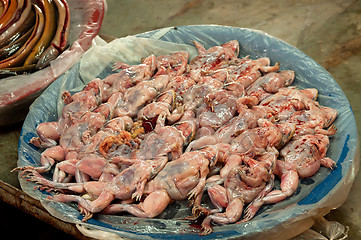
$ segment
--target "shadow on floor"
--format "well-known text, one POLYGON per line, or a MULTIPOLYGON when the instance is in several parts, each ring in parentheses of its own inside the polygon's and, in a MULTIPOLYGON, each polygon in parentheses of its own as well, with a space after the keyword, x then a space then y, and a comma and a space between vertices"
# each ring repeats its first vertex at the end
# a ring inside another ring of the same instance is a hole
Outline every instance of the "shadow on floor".
POLYGON ((2 236, 12 236, 8 238, 21 239, 41 239, 61 240, 65 239, 70 240, 75 240, 76 238, 63 232, 48 224, 30 215, 25 213, 18 209, 4 202, 0 201, 0 211, 1 215, 0 226, 2 236))

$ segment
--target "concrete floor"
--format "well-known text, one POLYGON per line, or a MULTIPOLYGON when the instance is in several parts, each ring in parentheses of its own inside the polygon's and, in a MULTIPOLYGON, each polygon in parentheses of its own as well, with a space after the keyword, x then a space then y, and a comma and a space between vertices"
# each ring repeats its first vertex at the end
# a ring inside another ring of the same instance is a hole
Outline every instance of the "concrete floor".
MULTIPOLYGON (((361 1, 341 0, 336 1, 324 0, 313 0, 291 1, 287 0, 271 1, 197 0, 155 0, 151 1, 137 0, 108 0, 108 10, 100 33, 116 37, 122 37, 164 27, 194 24, 216 24, 252 28, 262 30, 291 44, 303 51, 327 69, 342 88, 349 100, 354 112, 357 124, 361 125, 361 93, 361 72, 359 71, 361 64, 361 1)), ((356 178, 350 193, 345 203, 337 209, 332 211, 325 217, 329 220, 335 220, 350 228, 349 239, 361 239, 361 205, 359 200, 361 196, 361 174, 359 173, 356 178)), ((20 125, 10 128, 0 129, 0 144, 2 152, 2 160, 7 161, 7 168, 0 169, 0 179, 16 187, 20 186, 16 177, 7 170, 16 166, 17 148, 20 125)), ((21 224, 23 226, 35 221, 23 218, 19 212, 19 217, 15 218, 13 222, 9 221, 5 224, 1 224, 2 233, 13 233, 17 228, 12 226, 21 224)), ((27 233, 37 239, 48 239, 50 235, 43 237, 37 233, 39 229, 30 229, 27 233)), ((0 208, 3 213, 15 214, 14 211, 5 206, 0 208)), ((51 232, 55 230, 46 225, 42 225, 42 229, 51 232)))

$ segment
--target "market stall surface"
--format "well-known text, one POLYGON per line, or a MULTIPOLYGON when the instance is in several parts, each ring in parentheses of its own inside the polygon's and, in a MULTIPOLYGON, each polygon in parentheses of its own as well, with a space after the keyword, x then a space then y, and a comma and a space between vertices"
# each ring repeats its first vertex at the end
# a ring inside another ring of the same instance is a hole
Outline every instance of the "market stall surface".
MULTIPOLYGON (((343 90, 348 98, 353 109, 357 124, 361 124, 361 97, 359 93, 361 89, 361 73, 358 69, 361 65, 361 1, 305 1, 293 2, 284 0, 271 3, 264 1, 215 1, 207 0, 180 1, 150 1, 132 0, 126 1, 108 0, 108 10, 101 32, 105 36, 123 37, 163 27, 196 24, 216 24, 250 28, 262 30, 291 44, 304 52, 328 70, 343 90)), ((1 152, 0 161, 2 166, 0 170, 1 192, 0 199, 13 205, 25 208, 28 198, 19 190, 19 185, 16 174, 9 172, 16 166, 17 156, 17 145, 20 133, 21 123, 15 126, 2 128, 0 132, 0 144, 1 152)), ((64 231, 77 237, 81 236, 73 226, 61 225, 57 222, 43 223, 39 226, 39 221, 9 205, 2 203, 0 207, 3 216, 12 216, 7 218, 2 218, 2 233, 15 234, 21 229, 20 236, 31 236, 35 239, 64 238, 70 239, 70 236, 62 235, 64 231), (52 225, 56 226, 62 230, 56 230, 52 225)), ((358 173, 348 198, 342 206, 326 215, 326 219, 337 221, 344 225, 349 227, 349 239, 361 239, 361 224, 359 216, 361 216, 361 205, 358 200, 361 198, 360 173, 358 173)), ((42 211, 41 207, 32 209, 25 209, 29 213, 35 215, 42 211)))

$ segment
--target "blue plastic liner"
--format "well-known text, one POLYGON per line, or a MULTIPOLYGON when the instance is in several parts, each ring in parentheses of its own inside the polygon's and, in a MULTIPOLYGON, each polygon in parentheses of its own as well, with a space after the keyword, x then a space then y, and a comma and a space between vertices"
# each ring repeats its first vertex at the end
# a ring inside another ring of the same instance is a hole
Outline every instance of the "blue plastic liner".
MULTIPOLYGON (((253 220, 246 223, 224 225, 214 227, 214 232, 201 239, 231 239, 235 238, 250 239, 282 239, 291 237, 310 227, 314 223, 313 219, 327 214, 330 210, 338 207, 345 201, 359 167, 358 150, 358 139, 355 119, 349 103, 345 95, 337 83, 328 72, 312 59, 296 48, 282 41, 263 32, 249 29, 211 25, 200 26, 185 26, 161 29, 141 34, 136 36, 117 39, 108 44, 99 42, 91 49, 83 55, 81 61, 58 79, 34 102, 24 123, 19 143, 19 155, 18 166, 30 165, 35 166, 40 165, 40 157, 41 151, 28 143, 31 138, 36 135, 36 127, 39 123, 57 120, 58 113, 61 112, 62 105, 60 99, 61 93, 65 90, 79 91, 88 82, 97 77, 102 79, 111 73, 111 67, 114 62, 121 61, 131 64, 139 63, 141 57, 146 57, 152 54, 159 55, 181 50, 189 51, 192 58, 197 54, 192 41, 198 41, 207 48, 233 40, 237 40, 240 44, 240 57, 248 55, 252 58, 267 57, 271 59, 271 63, 279 62, 282 70, 294 70, 296 75, 293 85, 302 88, 317 88, 319 92, 318 100, 321 105, 331 107, 338 111, 338 117, 334 123, 338 129, 337 134, 330 138, 330 147, 327 156, 337 162, 337 167, 333 170, 322 168, 311 178, 301 180, 299 187, 294 195, 277 204, 263 206, 253 220)), ((75 205, 47 201, 43 200, 49 193, 33 189, 34 183, 28 182, 19 177, 23 190, 35 198, 40 199, 47 210, 55 216, 65 221, 77 223, 92 229, 102 230, 121 237, 144 239, 195 239, 200 232, 199 226, 180 219, 191 213, 187 202, 176 202, 172 204, 159 216, 153 219, 143 219, 130 216, 115 216, 97 215, 86 223, 81 222, 82 217, 77 210, 75 205)))

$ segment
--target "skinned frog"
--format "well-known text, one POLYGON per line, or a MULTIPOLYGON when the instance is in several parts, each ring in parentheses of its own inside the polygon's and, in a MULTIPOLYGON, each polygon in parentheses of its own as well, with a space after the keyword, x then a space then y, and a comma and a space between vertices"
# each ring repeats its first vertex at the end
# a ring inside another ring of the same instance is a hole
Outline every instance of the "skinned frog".
POLYGON ((287 87, 293 82, 295 75, 294 71, 287 70, 287 71, 274 72, 270 72, 259 78, 252 84, 247 88, 245 92, 245 96, 238 99, 236 104, 243 104, 249 106, 255 106, 266 98, 275 93, 281 88, 287 87))
POLYGON ((144 80, 133 87, 128 89, 125 91, 122 103, 117 105, 115 112, 115 116, 124 116, 135 117, 138 113, 141 108, 148 102, 152 100, 167 86, 170 77, 167 75, 162 75, 149 80, 144 80))
POLYGON ((214 132, 213 128, 209 129, 210 128, 204 127, 200 128, 197 132, 197 139, 190 143, 185 151, 190 151, 193 149, 199 149, 203 147, 208 145, 212 145, 218 143, 230 143, 240 134, 246 130, 254 128, 258 126, 258 119, 266 117, 266 110, 262 107, 256 106, 251 109, 245 108, 240 108, 238 116, 234 117, 227 123, 214 132))
POLYGON ((282 88, 276 93, 266 98, 261 102, 260 101, 260 106, 263 106, 269 109, 269 112, 276 121, 286 121, 290 116, 293 113, 300 110, 310 109, 313 105, 318 105, 318 103, 314 101, 316 100, 318 94, 318 90, 314 88, 303 89, 299 90, 293 87, 286 88, 282 88))
POLYGON ((138 120, 147 121, 152 121, 153 119, 157 119, 157 124, 160 123, 165 126, 165 121, 166 119, 169 123, 173 123, 179 120, 182 116, 184 112, 182 106, 176 106, 175 101, 175 93, 172 89, 168 91, 163 93, 156 99, 156 101, 149 104, 142 108, 138 113, 138 120))
POLYGON ((76 158, 80 149, 85 145, 89 138, 91 136, 97 132, 105 123, 105 118, 101 114, 92 112, 88 112, 83 115, 81 119, 74 124, 67 128, 61 135, 59 141, 59 145, 54 146, 47 149, 41 153, 40 162, 41 166, 35 167, 30 166, 20 167, 13 170, 20 170, 33 169, 41 173, 49 171, 55 162, 59 162, 64 160, 76 158))
POLYGON ((249 205, 246 211, 246 215, 253 216, 263 204, 270 204, 279 202, 292 195, 296 190, 298 186, 299 178, 307 178, 312 176, 319 170, 320 166, 323 166, 331 169, 336 166, 336 163, 331 159, 325 156, 328 149, 329 143, 328 135, 316 134, 314 135, 304 135, 290 142, 281 150, 280 155, 283 159, 281 160, 277 160, 276 169, 274 173, 281 179, 280 190, 273 190, 265 196, 254 201, 249 205))
POLYGON ((293 113, 287 121, 288 122, 295 124, 296 128, 294 138, 300 136, 308 134, 317 134, 332 135, 336 134, 336 127, 333 125, 331 125, 337 117, 337 110, 327 107, 321 107, 313 106, 308 110, 303 110, 293 113))
POLYGON ((172 200, 197 199, 201 194, 205 185, 207 175, 209 171, 209 167, 214 165, 222 155, 218 154, 219 150, 217 146, 210 146, 197 151, 184 153, 177 159, 167 163, 154 179, 147 183, 144 192, 146 198, 140 204, 113 204, 106 208, 102 213, 111 214, 122 212, 128 212, 138 217, 147 218, 152 218, 160 214, 172 200))
POLYGON ((218 90, 222 90, 223 85, 221 81, 214 79, 210 77, 199 77, 196 84, 189 88, 182 96, 182 101, 181 101, 184 106, 184 111, 190 111, 194 113, 198 113, 197 116, 203 112, 203 109, 207 109, 209 106, 209 101, 207 103, 207 98, 210 100, 207 96, 211 96, 217 92, 218 90))
POLYGON ((207 188, 208 194, 212 202, 216 209, 210 210, 199 206, 193 209, 193 213, 196 213, 199 217, 199 212, 206 214, 206 218, 203 220, 202 225, 203 231, 200 235, 206 235, 212 232, 211 222, 219 224, 224 224, 233 223, 240 219, 242 215, 244 205, 249 203, 259 196, 263 196, 269 193, 273 187, 274 177, 271 171, 268 161, 262 161, 267 159, 266 158, 257 160, 243 156, 242 159, 242 163, 240 163, 231 170, 227 175, 224 181, 224 186, 217 184, 212 184, 207 188))
MULTIPOLYGON (((78 123, 67 129, 60 140, 60 145, 55 146, 47 149, 41 154, 41 166, 37 167, 26 166, 15 170, 23 170, 25 174, 29 168, 40 173, 49 171, 53 165, 57 162, 53 176, 53 181, 58 182, 63 182, 75 175, 77 182, 83 182, 87 179, 86 175, 94 176, 88 173, 85 174, 83 169, 80 164, 89 170, 90 168, 86 167, 84 158, 88 155, 97 155, 98 153, 100 143, 107 137, 111 136, 115 136, 125 129, 129 128, 133 121, 128 117, 123 117, 115 118, 105 124, 104 123, 104 118, 97 119, 97 118, 92 119, 94 115, 100 117, 99 113, 91 113, 84 115, 84 123, 78 123), (88 132, 93 128, 93 134, 88 132), (98 131, 103 124, 102 130, 98 131)), ((100 158, 91 158, 94 166, 101 164, 102 165, 104 161, 100 158)))
POLYGON ((103 101, 107 101, 110 96, 115 93, 118 92, 124 93, 127 89, 136 85, 141 81, 150 79, 154 72, 156 68, 156 59, 154 55, 150 55, 150 56, 144 59, 141 64, 130 66, 124 63, 117 63, 113 65, 113 70, 117 70, 121 69, 121 71, 117 73, 112 74, 103 79, 104 87, 103 101))
MULTIPOLYGON (((44 151, 41 156, 42 166, 38 167, 27 167, 23 168, 25 175, 29 169, 42 173, 49 170, 56 160, 58 162, 55 166, 53 177, 53 182, 65 182, 73 176, 75 176, 76 182, 82 183, 90 179, 98 179, 106 169, 110 166, 111 174, 115 175, 118 173, 113 166, 111 166, 101 154, 103 150, 101 144, 106 139, 111 138, 109 137, 116 138, 129 132, 123 130, 129 129, 132 124, 132 120, 128 117, 119 117, 113 119, 105 124, 100 131, 99 131, 80 145, 78 150, 74 149, 67 154, 63 147, 61 145, 50 148, 44 151)), ((68 135, 70 145, 68 147, 72 146, 76 143, 81 143, 77 134, 73 134, 72 127, 68 129, 70 131, 68 135)))
POLYGON ((277 63, 273 66, 270 66, 270 59, 265 57, 253 60, 246 57, 242 59, 238 59, 234 63, 222 71, 226 71, 227 75, 225 83, 227 85, 238 83, 245 89, 247 88, 262 76, 262 73, 265 73, 278 71, 280 67, 279 63, 277 63))
POLYGON ((201 151, 184 154, 178 159, 168 163, 165 157, 155 160, 137 162, 121 172, 108 183, 96 181, 91 181, 84 183, 56 183, 45 178, 35 171, 29 171, 29 180, 36 182, 46 188, 71 191, 79 193, 87 193, 95 198, 91 201, 77 195, 61 194, 48 197, 48 200, 63 202, 78 202, 80 208, 85 215, 83 222, 92 217, 92 213, 100 212, 104 209, 104 213, 127 211, 139 217, 153 217, 161 213, 172 199, 177 200, 189 198, 190 199, 195 198, 202 190, 209 170, 209 166, 214 164, 218 157, 216 149, 212 146, 201 151), (114 204, 107 207, 114 199, 127 200, 134 198, 139 200, 143 194, 147 195, 144 201, 138 205, 146 206, 149 201, 153 202, 156 197, 156 203, 149 209, 144 209, 146 212, 141 213, 136 205, 126 204, 114 204), (155 178, 147 183, 148 180, 155 176, 155 178), (178 186, 171 187, 174 183, 178 186))
POLYGON ((101 79, 95 79, 87 84, 81 91, 72 95, 67 91, 63 92, 62 98, 65 105, 62 110, 62 113, 58 121, 40 123, 36 128, 37 133, 39 137, 33 137, 30 141, 31 144, 39 148, 47 148, 51 147, 56 146, 61 136, 67 129, 82 118, 85 113, 90 112, 97 108, 98 104, 102 94, 101 91, 101 79))
POLYGON ((109 153, 109 157, 111 158, 111 162, 117 164, 123 163, 124 164, 132 164, 138 161, 145 161, 155 159, 162 156, 166 156, 169 160, 173 160, 179 158, 183 151, 183 147, 187 145, 192 139, 194 135, 196 125, 191 121, 186 121, 184 122, 179 122, 171 126, 162 126, 162 124, 158 124, 154 130, 146 135, 144 139, 141 142, 139 148, 135 150, 127 156, 115 156, 111 153, 109 153))
POLYGON ((211 127, 217 129, 230 120, 235 114, 237 110, 236 107, 236 98, 232 95, 225 91, 217 91, 214 93, 208 94, 205 99, 208 107, 198 116, 199 122, 200 127, 211 127))
POLYGON ((199 43, 194 41, 195 46, 198 52, 198 56, 192 59, 190 65, 192 70, 201 69, 203 73, 210 74, 215 71, 228 65, 230 61, 238 56, 239 50, 239 43, 234 40, 221 45, 222 46, 216 46, 212 47, 207 50, 199 43))
MULTIPOLYGON (((244 155, 234 155, 228 156, 226 153, 220 161, 227 162, 231 161, 234 164, 227 170, 221 169, 218 175, 214 175, 207 178, 205 189, 207 191, 211 201, 216 208, 214 209, 210 209, 201 205, 201 202, 195 202, 192 211, 192 216, 185 218, 188 220, 195 220, 201 216, 203 213, 206 217, 202 223, 203 232, 200 235, 206 235, 212 232, 211 222, 222 224, 232 223, 238 220, 242 214, 244 204, 249 203, 254 199, 260 195, 264 196, 272 189, 274 177, 273 172, 275 165, 276 158, 277 158, 275 153, 269 152, 254 159, 244 155), (237 157, 237 162, 233 159, 237 157)), ((229 152, 227 149, 225 152, 229 152)))
POLYGON ((155 75, 155 76, 162 75, 168 75, 172 77, 181 75, 182 74, 186 71, 189 57, 189 53, 187 52, 179 51, 181 52, 172 53, 168 55, 162 55, 157 57, 156 60, 157 71, 155 75))
POLYGON ((167 161, 167 157, 165 157, 154 160, 146 161, 136 163, 120 172, 119 174, 112 178, 110 182, 96 181, 90 181, 83 183, 56 183, 45 178, 35 171, 30 171, 28 175, 29 180, 36 182, 44 187, 48 187, 52 190, 56 189, 59 190, 65 190, 80 193, 86 193, 92 197, 92 201, 77 195, 63 194, 59 194, 46 198, 49 200, 60 202, 78 202, 80 210, 85 214, 83 221, 86 221, 92 217, 92 213, 99 212, 108 206, 114 199, 125 200, 130 200, 133 198, 140 201, 146 182, 155 176, 163 168, 167 161))
POLYGON ((269 151, 273 151, 272 149, 281 147, 290 140, 295 130, 294 124, 290 123, 282 123, 276 125, 265 119, 259 119, 258 122, 259 127, 247 130, 242 133, 236 138, 232 141, 231 149, 232 153, 237 154, 243 154, 252 156, 256 155, 260 155, 265 152, 269 151))

